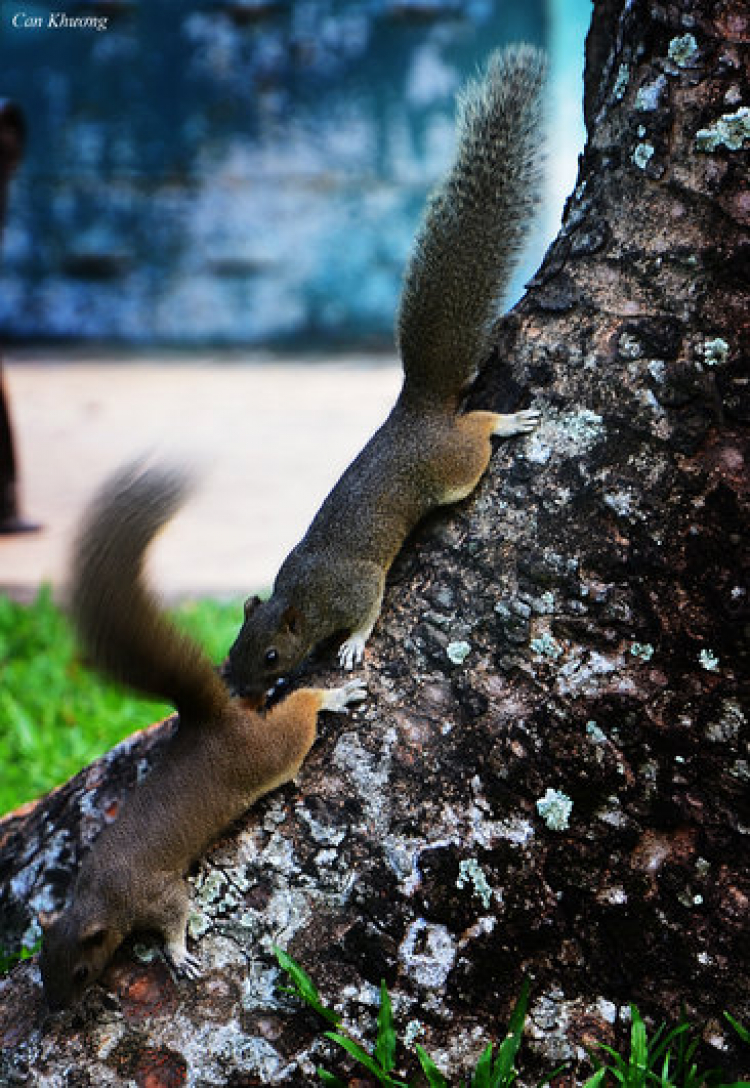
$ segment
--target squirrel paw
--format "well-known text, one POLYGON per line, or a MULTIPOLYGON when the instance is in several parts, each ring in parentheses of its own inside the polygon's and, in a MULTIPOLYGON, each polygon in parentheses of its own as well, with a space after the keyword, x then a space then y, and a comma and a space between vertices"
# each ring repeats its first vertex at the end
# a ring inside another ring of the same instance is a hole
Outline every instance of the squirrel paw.
POLYGON ((526 434, 531 432, 537 427, 541 420, 541 412, 536 409, 529 409, 510 414, 499 414, 493 427, 493 435, 502 437, 506 437, 518 434, 526 434))
POLYGON ((347 670, 351 670, 355 664, 360 664, 363 660, 366 638, 360 635, 354 634, 343 642, 339 649, 338 656, 341 667, 347 670))
POLYGON ((329 689, 324 692, 324 701, 321 709, 338 713, 345 713, 349 705, 361 702, 366 698, 366 685, 362 679, 354 679, 338 688, 329 689))
POLYGON ((200 963, 197 957, 188 952, 184 947, 180 948, 171 947, 166 950, 165 954, 169 965, 174 976, 178 978, 186 978, 192 980, 196 980, 201 976, 202 970, 200 963))

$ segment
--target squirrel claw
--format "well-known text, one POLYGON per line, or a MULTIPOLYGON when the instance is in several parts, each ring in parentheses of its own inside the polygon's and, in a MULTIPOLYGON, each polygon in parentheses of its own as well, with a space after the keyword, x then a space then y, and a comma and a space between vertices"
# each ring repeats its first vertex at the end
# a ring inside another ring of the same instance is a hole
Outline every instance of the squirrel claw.
POLYGON ((366 685, 362 679, 354 679, 337 688, 325 690, 322 710, 338 713, 346 713, 348 706, 352 704, 362 702, 366 697, 366 685))
POLYGON ((536 409, 527 409, 511 414, 498 414, 492 433, 499 437, 507 437, 518 434, 527 434, 533 431, 541 421, 541 412, 536 409))
POLYGON ((197 957, 188 952, 184 949, 176 949, 172 948, 166 950, 166 958, 174 977, 179 978, 186 978, 192 980, 198 979, 202 973, 200 962, 197 957))
POLYGON ((365 644, 365 638, 359 635, 352 635, 341 644, 338 654, 339 662, 342 668, 347 670, 351 670, 355 664, 360 664, 363 660, 365 644))

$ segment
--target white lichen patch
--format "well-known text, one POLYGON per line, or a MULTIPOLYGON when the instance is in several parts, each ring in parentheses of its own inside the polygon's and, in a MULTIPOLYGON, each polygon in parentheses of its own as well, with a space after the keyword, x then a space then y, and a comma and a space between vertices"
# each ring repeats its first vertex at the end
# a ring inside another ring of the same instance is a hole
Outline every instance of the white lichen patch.
POLYGON ((550 614, 554 613, 555 607, 555 595, 550 591, 545 591, 539 598, 534 600, 533 605, 534 611, 540 614, 550 614))
POLYGON ((275 1008, 279 1002, 279 986, 285 978, 277 967, 254 958, 249 959, 243 972, 242 981, 241 1003, 244 1010, 251 1011, 258 1008, 267 1009, 275 1008))
POLYGON ((563 992, 556 988, 539 997, 530 1009, 526 1027, 527 1036, 543 1046, 545 1060, 552 1062, 566 1061, 574 1057, 575 1051, 568 1038, 570 1024, 575 1015, 575 1003, 565 1001, 563 992))
POLYGON ((594 720, 589 720, 586 724, 586 735, 596 744, 602 744, 607 743, 607 736, 594 720))
POLYGON ((383 839, 383 854, 387 864, 399 881, 402 893, 410 897, 421 883, 421 875, 418 864, 419 854, 424 848, 424 842, 420 839, 412 838, 408 839, 390 834, 383 839))
POLYGON ((723 338, 717 337, 712 339, 707 339, 702 346, 702 355, 704 364, 709 367, 717 366, 726 363, 729 352, 729 344, 723 338))
POLYGON ((456 945, 447 928, 439 924, 429 924, 422 918, 417 918, 409 927, 399 950, 399 958, 407 971, 418 984, 433 992, 442 990, 456 959, 456 945))
POLYGON ((548 787, 543 797, 536 801, 536 808, 548 828, 555 831, 565 830, 569 825, 570 815, 572 811, 573 803, 569 796, 561 791, 548 787))
POLYGON ((733 763, 729 769, 729 774, 741 781, 746 782, 750 782, 750 761, 743 759, 738 759, 733 763))
POLYGON ((630 78, 629 67, 625 64, 620 64, 618 70, 613 89, 613 96, 615 100, 621 100, 624 96, 630 78))
POLYGON ((530 820, 520 817, 512 817, 508 819, 494 822, 493 827, 496 837, 520 847, 524 846, 534 838, 535 830, 530 820))
MULTIPOLYGON (((587 652, 583 654, 577 654, 560 667, 555 680, 556 689, 560 694, 567 695, 579 694, 594 695, 604 687, 611 687, 613 679, 613 675, 624 668, 625 660, 621 655, 606 656, 597 651, 587 652)), ((618 683, 618 690, 625 690, 633 685, 624 678, 618 683)))
POLYGON ((420 1020, 412 1019, 407 1024, 404 1030, 403 1041, 404 1047, 408 1049, 413 1046, 418 1036, 424 1032, 424 1026, 420 1020))
POLYGON ((625 359, 636 359, 641 358, 644 354, 643 346, 639 340, 629 332, 623 332, 618 339, 618 352, 621 357, 625 359))
POLYGON ((449 643, 446 649, 446 653, 450 661, 455 665, 461 665, 465 660, 471 651, 471 645, 465 641, 456 641, 449 643))
POLYGON ((698 44, 696 39, 693 34, 688 33, 683 36, 672 39, 669 44, 668 51, 669 59, 679 67, 684 68, 689 66, 697 59, 698 49, 698 44))
POLYGON ((485 909, 489 908, 492 898, 492 889, 488 882, 485 874, 475 857, 461 860, 459 867, 459 872, 456 882, 456 888, 463 889, 469 882, 473 887, 474 893, 481 901, 485 909))
POLYGON ((561 413, 556 416, 550 413, 527 439, 522 450, 524 456, 533 463, 543 464, 553 458, 568 457, 575 457, 590 450, 603 436, 605 432, 602 416, 588 409, 583 408, 576 411, 561 413))
POLYGON ((218 1065, 225 1069, 242 1069, 244 1073, 256 1073, 261 1077, 263 1083, 278 1083, 286 1062, 270 1043, 260 1036, 248 1036, 236 1022, 233 1021, 226 1025, 211 1024, 211 1030, 206 1032, 203 1041, 206 1054, 216 1059, 218 1065))
POLYGON ((710 672, 716 672, 719 670, 720 660, 709 648, 703 648, 698 655, 698 662, 703 669, 710 672))
POLYGON ((338 847, 345 838, 345 831, 334 826, 324 824, 314 818, 304 804, 298 804, 295 810, 308 826, 313 840, 323 846, 338 847))
POLYGON ((654 647, 648 643, 642 644, 638 642, 633 642, 630 647, 630 651, 631 656, 635 657, 644 662, 650 661, 654 653, 654 647))
POLYGON ((631 491, 623 490, 603 494, 603 500, 604 504, 621 518, 628 520, 632 518, 635 508, 635 497, 631 491))
POLYGON ((195 901, 202 906, 209 907, 221 901, 227 888, 227 879, 222 869, 212 869, 205 875, 201 875, 196 882, 196 888, 195 901))
POLYGON ((665 76, 661 75, 653 82, 642 86, 638 91, 635 98, 635 109, 642 112, 651 112, 658 109, 667 86, 667 81, 665 76))
POLYGON ((556 661, 563 653, 563 648, 561 644, 555 640, 549 632, 544 632, 540 635, 531 639, 529 644, 532 651, 540 657, 546 657, 556 661))
POLYGON ((623 887, 619 885, 612 885, 603 889, 597 896, 600 902, 603 902, 613 906, 625 905, 627 902, 627 895, 623 887))
POLYGON ((99 1024, 92 1035, 92 1041, 94 1053, 99 1061, 106 1061, 120 1042, 127 1030, 124 1022, 112 1019, 99 1024))
POLYGON ((618 797, 614 796, 607 797, 607 805, 595 813, 596 818, 610 827, 619 828, 623 828, 627 826, 628 822, 627 818, 624 814, 618 797))
POLYGON ((269 902, 260 910, 245 910, 244 921, 250 924, 246 927, 251 930, 253 939, 259 938, 264 947, 270 949, 271 943, 278 943, 283 947, 288 943, 297 931, 307 925, 312 914, 313 904, 310 897, 302 891, 283 886, 274 892, 269 902))
POLYGON ((660 359, 654 359, 648 363, 648 372, 655 381, 661 383, 666 379, 667 369, 665 362, 660 359))
POLYGON ((32 904, 35 911, 53 911, 59 906, 53 896, 50 882, 44 880, 44 874, 59 865, 59 860, 71 850, 72 837, 68 829, 61 829, 45 838, 42 849, 35 850, 36 842, 31 840, 26 845, 21 847, 21 854, 17 861, 17 870, 10 880, 11 899, 32 904))
POLYGON ((641 142, 635 148, 631 156, 631 160, 639 169, 644 170, 647 166, 654 154, 655 150, 652 144, 645 142, 641 142))
POLYGON ((707 128, 699 130, 695 135, 696 149, 703 152, 713 152, 722 146, 731 151, 741 150, 750 138, 750 107, 743 106, 733 113, 723 115, 707 128))
POLYGON ((385 734, 382 754, 379 760, 363 746, 357 734, 352 732, 341 734, 333 753, 333 763, 350 778, 363 804, 370 831, 381 836, 387 833, 390 822, 390 805, 387 787, 391 765, 391 752, 396 740, 395 729, 389 729, 385 734))
POLYGON ((727 699, 722 702, 719 717, 716 721, 709 724, 706 735, 709 740, 718 743, 726 743, 736 740, 740 733, 741 727, 746 724, 746 717, 738 702, 732 699, 727 699))
POLYGON ((187 925, 187 934, 194 940, 199 940, 205 936, 211 930, 212 926, 211 919, 209 915, 198 909, 192 908, 189 913, 187 925))

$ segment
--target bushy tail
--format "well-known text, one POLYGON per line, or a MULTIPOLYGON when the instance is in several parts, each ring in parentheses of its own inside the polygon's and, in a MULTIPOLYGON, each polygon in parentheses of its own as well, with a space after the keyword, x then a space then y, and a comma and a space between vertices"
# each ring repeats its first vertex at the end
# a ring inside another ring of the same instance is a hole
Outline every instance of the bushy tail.
POLYGON ((397 323, 397 337, 406 375, 406 389, 415 392, 420 400, 450 401, 459 395, 489 353, 491 326, 497 315, 512 267, 538 199, 540 185, 541 97, 545 71, 545 54, 530 46, 521 45, 493 53, 483 74, 466 86, 458 100, 458 145, 452 169, 430 198, 405 276, 397 323))
POLYGON ((179 711, 182 723, 213 720, 229 700, 227 690, 200 648, 171 624, 145 583, 143 569, 145 552, 153 537, 179 508, 188 490, 188 477, 177 470, 146 468, 137 464, 122 469, 106 482, 85 513, 74 548, 70 594, 71 613, 81 640, 93 663, 114 679, 148 695, 169 701, 179 711))

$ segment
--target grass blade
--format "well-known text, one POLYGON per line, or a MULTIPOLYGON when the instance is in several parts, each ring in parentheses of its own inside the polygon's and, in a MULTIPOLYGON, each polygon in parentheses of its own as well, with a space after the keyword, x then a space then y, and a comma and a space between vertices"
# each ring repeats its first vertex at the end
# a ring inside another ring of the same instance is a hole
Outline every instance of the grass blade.
POLYGON ((603 1066, 583 1084, 582 1088, 599 1088, 607 1074, 607 1069, 603 1066))
POLYGON ((489 1043, 478 1059, 471 1083, 471 1088, 491 1088, 492 1065, 493 1045, 489 1043))
POLYGON ((750 1031, 741 1024, 729 1013, 726 1010, 723 1014, 726 1019, 730 1024, 743 1042, 750 1044, 750 1031))
POLYGON ((498 1050, 498 1055, 490 1081, 489 1088, 505 1088, 513 1083, 516 1078, 514 1066, 521 1043, 527 1012, 530 987, 528 979, 524 979, 519 997, 510 1015, 507 1034, 498 1050))
POLYGON ((416 1050, 423 1071, 428 1081, 429 1088, 449 1088, 448 1082, 433 1061, 420 1044, 416 1044, 416 1050))
POLYGON ((392 1006, 385 982, 381 979, 381 987, 380 994, 381 1000, 377 1024, 377 1038, 375 1050, 375 1057, 384 1071, 389 1072, 395 1067, 396 1035, 393 1019, 392 1006))
POLYGON ((367 1052, 353 1040, 337 1032, 326 1032, 325 1037, 336 1043, 344 1049, 382 1084, 391 1088, 409 1088, 404 1083, 391 1078, 367 1052))
POLYGON ((310 1007, 329 1022, 336 1026, 340 1023, 340 1017, 331 1009, 324 1005, 317 989, 311 978, 292 957, 274 944, 272 948, 280 967, 286 972, 292 982, 298 996, 310 1007))
POLYGON ((316 1071, 321 1083, 328 1086, 331 1088, 347 1088, 346 1083, 320 1067, 318 1067, 316 1071))

